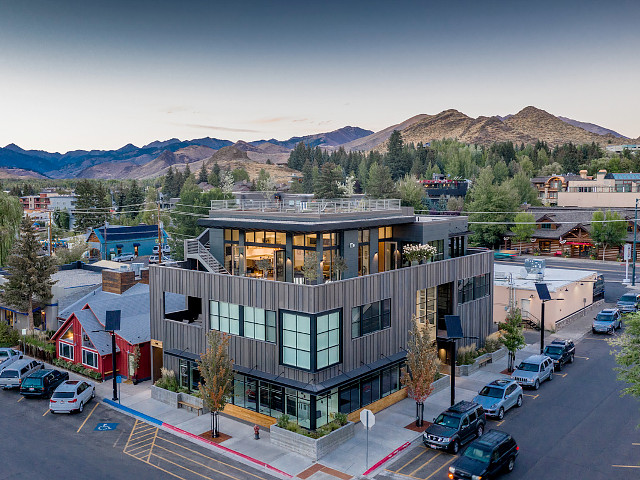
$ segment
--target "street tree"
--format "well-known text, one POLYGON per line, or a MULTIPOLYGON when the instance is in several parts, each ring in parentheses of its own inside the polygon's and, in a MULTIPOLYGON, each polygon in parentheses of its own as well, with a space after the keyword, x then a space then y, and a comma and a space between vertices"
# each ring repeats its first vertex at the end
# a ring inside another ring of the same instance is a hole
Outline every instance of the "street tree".
POLYGON ((626 317, 625 322, 625 328, 624 332, 608 340, 609 344, 616 349, 611 352, 615 357, 617 364, 618 379, 628 386, 622 390, 623 395, 629 395, 640 398, 640 313, 634 313, 626 317))
POLYGON ((605 261, 606 247, 615 247, 622 244, 627 234, 627 224, 621 215, 616 212, 610 211, 604 212, 600 210, 593 213, 591 225, 591 230, 590 234, 592 239, 598 244, 602 246, 602 260, 605 261))
POLYGON ((512 308, 506 318, 505 323, 500 325, 500 330, 501 334, 500 341, 508 350, 508 371, 513 373, 516 352, 526 346, 526 342, 523 334, 522 321, 522 317, 520 309, 516 308, 512 308))
POLYGON ((3 192, 0 192, 0 265, 4 265, 4 263, 11 250, 18 232, 23 213, 22 207, 18 199, 3 192))
POLYGON ((515 240, 519 242, 519 252, 522 253, 522 242, 529 242, 536 229, 535 218, 531 213, 525 212, 521 212, 516 215, 514 220, 515 224, 511 229, 515 240))
POLYGON ((401 385, 407 389, 407 395, 416 402, 416 427, 423 427, 424 402, 434 390, 432 385, 438 373, 440 362, 437 355, 437 347, 435 341, 430 335, 428 328, 420 327, 414 315, 407 345, 406 365, 401 371, 401 385))
POLYGON ((51 298, 51 288, 55 282, 51 278, 56 269, 51 257, 40 255, 41 249, 34 227, 33 222, 29 216, 25 216, 21 224, 19 237, 14 246, 12 253, 7 259, 8 281, 3 285, 4 291, 1 296, 3 302, 21 311, 27 311, 30 332, 34 330, 34 319, 33 312, 35 300, 45 301, 51 298))
POLYGON ((217 330, 210 330, 207 335, 207 350, 201 356, 197 363, 201 378, 199 388, 204 404, 211 412, 211 435, 215 438, 219 436, 218 413, 224 409, 228 399, 233 393, 233 362, 229 354, 229 336, 217 330))

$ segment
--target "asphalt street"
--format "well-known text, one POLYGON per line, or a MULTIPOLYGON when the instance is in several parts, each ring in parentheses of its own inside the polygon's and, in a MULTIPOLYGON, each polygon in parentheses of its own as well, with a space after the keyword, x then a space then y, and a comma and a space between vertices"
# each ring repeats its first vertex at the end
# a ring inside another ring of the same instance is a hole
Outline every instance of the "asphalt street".
POLYGON ((262 471, 224 456, 121 413, 95 400, 89 403, 81 414, 52 414, 48 412, 48 400, 24 399, 15 391, 0 391, 0 422, 3 441, 2 466, 0 470, 0 479, 22 479, 41 478, 66 480, 80 478, 111 479, 115 478, 201 480, 272 480, 275 478, 262 471))

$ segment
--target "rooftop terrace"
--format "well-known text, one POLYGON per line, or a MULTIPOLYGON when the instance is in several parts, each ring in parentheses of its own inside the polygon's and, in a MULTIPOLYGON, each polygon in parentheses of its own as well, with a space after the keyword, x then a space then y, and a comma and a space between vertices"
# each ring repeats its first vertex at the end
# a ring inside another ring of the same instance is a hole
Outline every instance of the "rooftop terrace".
POLYGON ((272 200, 234 199, 236 200, 211 200, 211 215, 221 211, 250 212, 304 214, 356 213, 363 212, 401 212, 401 199, 374 199, 362 198, 328 199, 322 199, 304 200, 300 199, 272 200))

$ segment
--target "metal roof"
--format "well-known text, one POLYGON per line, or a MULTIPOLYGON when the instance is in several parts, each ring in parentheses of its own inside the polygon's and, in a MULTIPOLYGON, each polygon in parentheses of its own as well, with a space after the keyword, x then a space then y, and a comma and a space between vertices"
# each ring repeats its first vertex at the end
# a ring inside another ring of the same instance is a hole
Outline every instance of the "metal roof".
MULTIPOLYGON (((149 239, 154 239, 158 237, 158 225, 138 225, 136 226, 110 226, 106 228, 106 237, 109 242, 114 242, 149 239)), ((104 243, 105 235, 105 226, 94 228, 93 231, 96 235, 100 243, 104 243)), ((167 237, 166 231, 162 230, 163 237, 167 237)))
MULTIPOLYGON (((84 333, 86 333, 94 347, 101 356, 106 355, 111 353, 111 338, 110 334, 104 331, 104 325, 100 323, 94 314, 89 310, 81 310, 73 313, 81 325, 84 333)), ((119 352, 119 349, 116 345, 116 351, 119 352)))
POLYGON ((609 173, 605 175, 606 180, 607 179, 624 180, 640 180, 640 173, 609 173))

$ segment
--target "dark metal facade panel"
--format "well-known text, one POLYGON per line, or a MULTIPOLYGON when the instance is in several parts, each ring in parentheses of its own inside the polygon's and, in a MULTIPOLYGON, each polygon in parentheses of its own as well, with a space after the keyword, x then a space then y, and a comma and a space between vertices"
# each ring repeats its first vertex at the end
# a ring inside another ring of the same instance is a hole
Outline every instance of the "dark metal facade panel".
POLYGON ((488 273, 493 277, 493 260, 492 251, 314 286, 303 285, 173 268, 152 266, 150 272, 152 338, 163 341, 164 349, 174 349, 200 353, 204 351, 209 320, 209 300, 215 300, 278 311, 282 309, 310 313, 315 313, 342 308, 342 363, 316 373, 312 373, 279 365, 279 349, 277 344, 231 335, 230 353, 236 364, 255 370, 256 376, 263 372, 307 383, 320 383, 342 373, 346 373, 397 353, 405 348, 412 319, 415 312, 416 290, 453 282, 453 313, 461 315, 466 336, 477 336, 483 340, 493 329, 491 295, 462 305, 457 305, 457 280, 488 273), (391 327, 356 339, 351 339, 351 308, 387 298, 391 298, 391 327), (200 326, 165 320, 162 309, 163 290, 202 298, 202 321, 200 326))

